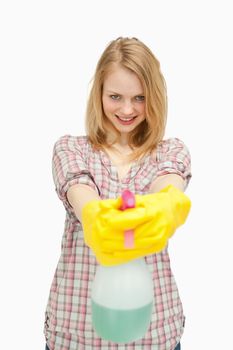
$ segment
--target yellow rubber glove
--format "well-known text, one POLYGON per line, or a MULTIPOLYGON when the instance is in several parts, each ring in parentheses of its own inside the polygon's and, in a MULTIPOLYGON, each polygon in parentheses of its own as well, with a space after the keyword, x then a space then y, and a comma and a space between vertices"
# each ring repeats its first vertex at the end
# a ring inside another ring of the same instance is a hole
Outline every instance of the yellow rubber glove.
POLYGON ((169 185, 158 193, 143 195, 135 195, 136 203, 135 208, 120 210, 122 206, 122 200, 121 198, 98 201, 91 201, 83 208, 82 217, 85 243, 93 250, 99 263, 106 266, 109 266, 127 262, 133 259, 159 252, 165 248, 168 240, 173 234, 178 227, 184 223, 188 215, 191 205, 190 199, 182 192, 173 186, 169 185), (124 232, 127 230, 134 230, 134 247, 130 249, 125 248, 125 237, 124 232))

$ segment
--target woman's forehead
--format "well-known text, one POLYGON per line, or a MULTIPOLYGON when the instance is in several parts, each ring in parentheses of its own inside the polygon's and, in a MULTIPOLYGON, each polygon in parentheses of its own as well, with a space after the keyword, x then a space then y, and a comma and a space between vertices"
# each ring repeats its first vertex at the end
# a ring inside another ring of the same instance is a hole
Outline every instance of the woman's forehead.
POLYGON ((107 74, 106 75, 104 81, 104 90, 106 91, 120 93, 129 93, 134 95, 138 95, 142 93, 143 93, 143 88, 141 83, 137 75, 133 72, 126 68, 118 66, 113 69, 107 74))

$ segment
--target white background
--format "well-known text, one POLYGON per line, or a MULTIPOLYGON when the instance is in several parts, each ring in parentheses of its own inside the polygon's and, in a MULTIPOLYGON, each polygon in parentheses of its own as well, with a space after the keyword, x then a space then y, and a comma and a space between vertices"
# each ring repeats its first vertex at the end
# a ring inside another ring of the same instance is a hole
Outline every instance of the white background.
POLYGON ((1 279, 0 296, 0 346, 2 350, 27 350, 44 349, 43 326, 45 308, 52 279, 59 256, 64 222, 64 209, 54 190, 51 171, 52 146, 59 136, 66 134, 80 135, 84 133, 84 116, 89 83, 93 74, 97 60, 109 41, 119 36, 136 36, 147 44, 159 59, 168 86, 169 112, 166 136, 180 137, 188 146, 192 155, 192 178, 187 192, 193 203, 192 210, 187 222, 172 239, 169 247, 173 270, 180 292, 187 320, 182 342, 182 350, 215 350, 232 348, 232 265, 232 180, 232 107, 233 54, 232 47, 232 12, 230 8, 231 1, 165 1, 120 0, 116 1, 49 1, 13 1, 0 1, 0 114, 1 190, 0 194, 1 212, 0 259, 1 279))

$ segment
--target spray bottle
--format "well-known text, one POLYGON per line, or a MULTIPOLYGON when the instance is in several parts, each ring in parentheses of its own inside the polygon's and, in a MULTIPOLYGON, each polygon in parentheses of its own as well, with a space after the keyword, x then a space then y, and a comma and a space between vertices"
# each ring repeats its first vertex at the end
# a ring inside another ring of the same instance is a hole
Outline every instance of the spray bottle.
MULTIPOLYGON (((126 263, 114 266, 106 266, 98 265, 94 281, 92 287, 92 292, 91 296, 92 302, 92 321, 94 329, 102 339, 119 343, 129 343, 143 338, 149 327, 151 319, 153 303, 153 287, 152 278, 147 266, 144 258, 140 258, 126 263)), ((135 207, 135 198, 132 192, 125 190, 122 194, 122 205, 121 210, 125 210, 135 207)), ((126 230, 124 233, 124 243, 125 249, 132 249, 134 246, 134 234, 133 230, 126 230)))

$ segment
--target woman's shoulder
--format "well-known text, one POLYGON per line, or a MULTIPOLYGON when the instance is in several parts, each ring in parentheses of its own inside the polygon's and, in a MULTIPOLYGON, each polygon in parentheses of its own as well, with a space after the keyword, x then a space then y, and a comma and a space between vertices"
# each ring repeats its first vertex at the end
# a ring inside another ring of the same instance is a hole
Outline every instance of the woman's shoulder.
POLYGON ((58 137, 56 141, 54 142, 57 143, 59 142, 64 143, 68 143, 66 142, 81 144, 87 142, 88 139, 87 136, 82 135, 82 136, 73 135, 69 134, 65 134, 63 135, 58 137))
POLYGON ((157 158, 158 159, 164 158, 165 157, 170 154, 170 155, 177 156, 180 154, 187 155, 190 153, 188 148, 184 141, 179 138, 175 137, 170 137, 159 142, 159 143, 156 150, 157 158))
POLYGON ((71 150, 80 149, 84 149, 91 144, 89 143, 88 138, 88 137, 84 135, 80 136, 70 135, 71 134, 66 134, 61 136, 55 141, 54 147, 57 149, 58 148, 63 148, 61 149, 67 148, 71 150))
POLYGON ((180 147, 186 147, 185 142, 180 139, 181 138, 175 137, 169 137, 169 138, 161 140, 158 145, 158 148, 163 148, 180 147))
POLYGON ((164 139, 158 143, 157 150, 162 152, 166 152, 172 149, 182 149, 186 148, 187 150, 187 146, 184 141, 183 142, 180 138, 174 137, 169 137, 171 138, 164 139))

